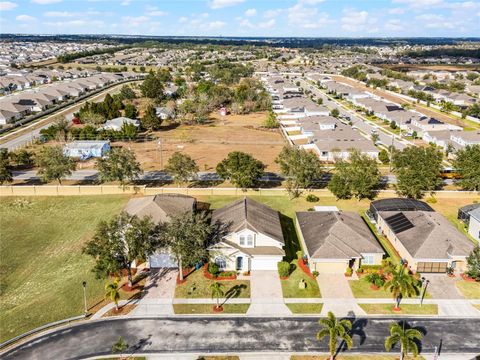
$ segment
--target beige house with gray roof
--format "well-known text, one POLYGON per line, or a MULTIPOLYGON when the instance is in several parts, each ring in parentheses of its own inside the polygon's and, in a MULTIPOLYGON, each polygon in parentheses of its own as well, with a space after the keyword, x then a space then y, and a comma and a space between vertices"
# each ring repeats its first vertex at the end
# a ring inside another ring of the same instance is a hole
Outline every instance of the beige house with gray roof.
POLYGON ((281 225, 279 212, 249 198, 245 198, 234 202, 214 211, 212 215, 212 223, 223 230, 223 236, 219 241, 209 247, 211 258, 222 270, 233 270, 243 272, 253 270, 277 270, 277 263, 281 261, 286 253, 283 249, 285 244, 281 225))
POLYGON ((355 271, 361 265, 380 265, 384 254, 382 248, 360 215, 354 212, 332 211, 308 211, 296 213, 296 225, 304 253, 307 257, 310 270, 322 273, 345 273, 346 269, 350 268, 355 271))

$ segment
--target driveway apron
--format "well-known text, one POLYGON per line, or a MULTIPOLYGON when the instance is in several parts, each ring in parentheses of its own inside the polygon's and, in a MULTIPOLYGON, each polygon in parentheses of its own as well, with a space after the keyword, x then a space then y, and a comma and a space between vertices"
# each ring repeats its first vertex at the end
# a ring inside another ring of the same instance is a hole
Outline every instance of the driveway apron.
POLYGON ((250 276, 251 298, 251 304, 247 312, 247 315, 260 316, 269 316, 274 315, 279 316, 292 314, 290 312, 284 303, 280 280, 277 271, 258 270, 256 271, 252 271, 250 276))

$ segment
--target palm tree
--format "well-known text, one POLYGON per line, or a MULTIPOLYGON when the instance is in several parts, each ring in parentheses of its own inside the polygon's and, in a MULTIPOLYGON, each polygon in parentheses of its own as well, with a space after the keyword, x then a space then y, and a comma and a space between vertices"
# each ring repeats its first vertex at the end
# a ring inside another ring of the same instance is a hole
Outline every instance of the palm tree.
POLYGON ((343 319, 338 321, 333 313, 329 310, 327 318, 319 320, 319 324, 323 327, 317 334, 317 339, 320 340, 325 336, 329 336, 330 360, 333 360, 337 347, 338 336, 346 343, 348 349, 352 348, 352 339, 348 332, 352 329, 352 325, 351 321, 347 319, 343 319))
POLYGON ((390 351, 393 345, 400 342, 400 360, 403 360, 404 356, 407 355, 411 351, 415 357, 418 355, 418 348, 416 340, 421 340, 422 336, 421 332, 414 328, 405 327, 405 322, 395 323, 390 324, 390 336, 387 337, 385 341, 385 350, 390 351))
POLYGON ((210 285, 211 294, 212 300, 215 296, 217 304, 215 308, 218 309, 220 308, 219 301, 221 299, 219 298, 224 296, 224 293, 222 289, 223 286, 224 285, 218 282, 215 282, 210 285))
POLYGON ((120 310, 119 309, 118 304, 120 297, 119 288, 119 284, 117 280, 114 281, 114 282, 106 284, 105 289, 106 293, 105 294, 105 298, 109 297, 115 304, 116 311, 120 310))
POLYGON ((400 310, 400 302, 403 297, 407 296, 412 297, 410 296, 418 295, 419 291, 417 284, 418 284, 418 280, 410 273, 409 269, 400 264, 391 272, 389 280, 384 283, 384 288, 391 292, 395 300, 395 305, 394 310, 400 310))

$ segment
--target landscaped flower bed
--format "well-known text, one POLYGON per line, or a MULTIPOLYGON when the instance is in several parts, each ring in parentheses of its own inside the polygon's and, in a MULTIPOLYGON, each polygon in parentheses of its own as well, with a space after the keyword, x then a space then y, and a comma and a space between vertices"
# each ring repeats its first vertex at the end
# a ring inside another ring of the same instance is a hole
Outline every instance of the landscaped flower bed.
POLYGON ((461 276, 463 279, 464 280, 470 282, 475 282, 477 281, 473 278, 469 277, 466 273, 462 273, 461 276))
POLYGON ((204 269, 203 271, 204 275, 207 279, 214 280, 236 280, 237 276, 235 272, 233 271, 227 271, 219 272, 217 276, 212 275, 208 270, 208 266, 209 264, 208 263, 204 265, 204 269))
POLYGON ((310 269, 303 259, 298 259, 298 267, 308 276, 313 279, 315 279, 315 278, 311 272, 310 269))

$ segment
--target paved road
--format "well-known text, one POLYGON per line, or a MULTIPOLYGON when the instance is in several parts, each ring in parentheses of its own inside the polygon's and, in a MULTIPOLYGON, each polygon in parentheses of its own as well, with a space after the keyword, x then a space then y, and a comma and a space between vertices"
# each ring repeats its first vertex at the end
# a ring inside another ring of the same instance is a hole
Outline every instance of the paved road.
POLYGON ((339 110, 340 116, 348 117, 352 123, 352 126, 356 127, 368 136, 371 134, 373 129, 375 129, 379 136, 379 140, 383 145, 388 147, 393 144, 396 148, 402 150, 410 144, 404 140, 399 140, 398 137, 392 137, 392 135, 385 132, 382 128, 375 126, 361 118, 354 110, 346 109, 339 103, 328 96, 322 91, 315 86, 309 83, 302 78, 295 79, 300 81, 301 85, 304 89, 309 90, 318 98, 323 99, 323 104, 331 109, 336 108, 339 110))
MULTIPOLYGON (((112 319, 104 321, 91 321, 51 332, 30 341, 2 355, 1 359, 57 359, 78 359, 90 356, 110 354, 112 345, 121 335, 136 352, 149 353, 192 352, 233 352, 292 351, 299 352, 316 351, 327 351, 328 345, 326 338, 319 343, 314 336, 319 328, 316 318, 253 318, 231 317, 203 318, 180 318, 134 318, 112 319)), ((433 353, 435 346, 441 345, 441 350, 446 353, 480 353, 480 319, 417 319, 405 319, 410 325, 422 328, 425 333, 422 343, 422 352, 433 353)), ((361 318, 353 321, 353 352, 377 352, 384 351, 384 341, 387 334, 389 325, 394 319, 384 319, 361 318)))

